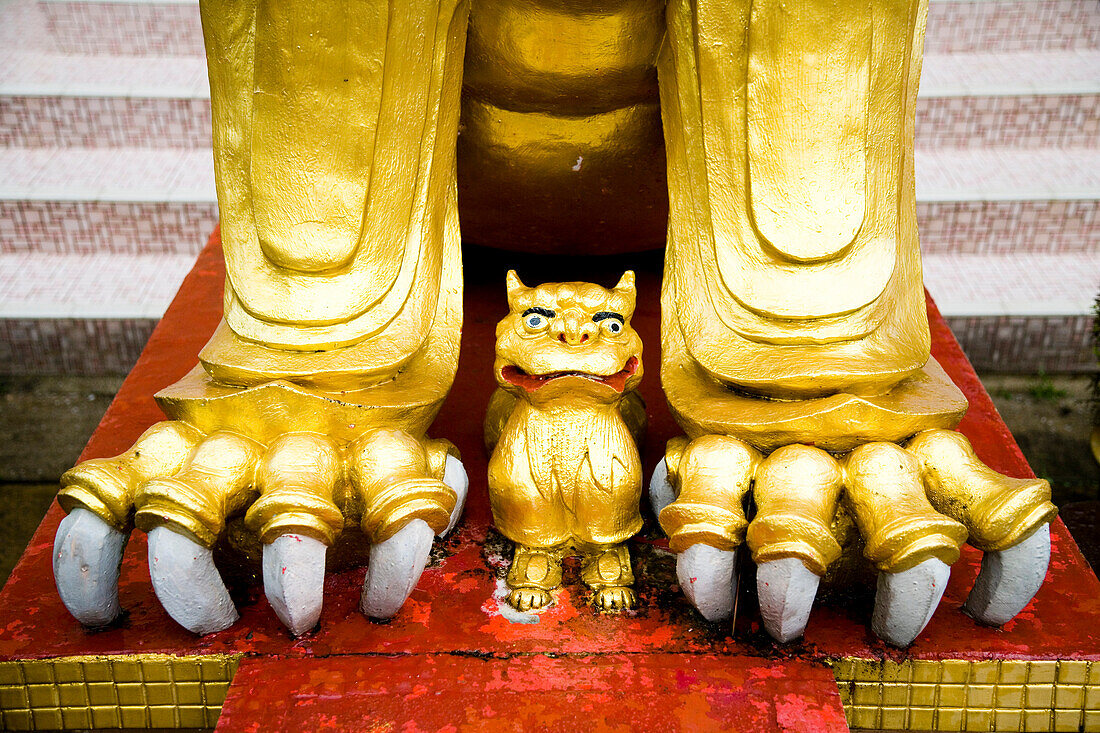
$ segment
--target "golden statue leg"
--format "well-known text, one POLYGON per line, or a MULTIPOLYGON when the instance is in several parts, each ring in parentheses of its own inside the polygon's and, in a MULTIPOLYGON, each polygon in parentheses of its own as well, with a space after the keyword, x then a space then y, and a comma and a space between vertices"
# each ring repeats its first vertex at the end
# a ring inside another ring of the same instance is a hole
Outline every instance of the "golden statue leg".
POLYGON ((757 513, 748 529, 747 540, 757 565, 785 558, 797 558, 811 571, 821 577, 842 550, 830 530, 842 484, 841 470, 834 458, 824 451, 806 445, 790 445, 772 452, 757 468, 753 495, 757 506, 757 513))
POLYGON ((969 543, 986 552, 1004 550, 1018 543, 1052 520, 1058 510, 1050 501, 1050 487, 1048 482, 1039 478, 1017 479, 1004 476, 987 467, 978 459, 966 437, 956 431, 930 430, 919 434, 906 444, 906 450, 918 459, 930 502, 938 511, 962 523, 969 530, 969 543))
POLYGON ((107 591, 136 507, 136 526, 150 532, 151 569, 161 602, 187 627, 204 634, 236 618, 209 550, 217 541, 241 531, 264 543, 264 586, 277 614, 296 635, 317 621, 326 554, 346 525, 359 528, 374 557, 363 608, 374 615, 393 615, 416 582, 435 534, 452 526, 467 484, 456 450, 425 435, 457 370, 462 295, 454 155, 468 6, 464 0, 281 3, 268 0, 203 0, 201 7, 211 85, 215 163, 227 277, 223 321, 199 357, 201 365, 156 397, 170 421, 155 427, 121 458, 76 467, 62 492, 62 503, 77 516, 59 532, 58 586, 80 620, 99 625, 118 613, 117 598, 107 591), (111 548, 94 557, 96 583, 81 582, 74 568, 89 558, 77 550, 89 542, 111 548), (175 600, 188 586, 197 600, 190 609, 175 600), (227 534, 226 520, 246 519, 227 534))
POLYGON ((81 623, 91 627, 103 626, 117 619, 122 610, 118 602, 117 586, 123 551, 133 526, 134 499, 139 487, 150 479, 172 475, 181 469, 202 436, 199 432, 182 422, 167 421, 153 425, 139 438, 130 450, 116 457, 86 461, 62 475, 58 501, 67 513, 55 535, 53 562, 57 586, 65 606, 81 623))
POLYGON ((741 543, 746 523, 742 502, 751 486, 755 470, 761 459, 760 453, 745 442, 725 436, 707 435, 690 442, 685 438, 676 438, 668 442, 664 459, 656 474, 665 473, 665 481, 659 481, 657 475, 651 483, 651 503, 658 514, 660 524, 670 539, 670 548, 677 553, 677 576, 680 587, 692 604, 707 620, 718 621, 731 617, 736 592, 735 549, 741 543), (662 483, 666 496, 658 499, 654 489, 662 483))
POLYGON ((366 615, 377 618, 389 618, 397 612, 415 586, 426 564, 434 535, 443 533, 450 526, 457 499, 456 492, 444 482, 447 460, 458 458, 454 447, 446 441, 418 440, 406 432, 392 429, 379 429, 369 433, 349 447, 348 471, 350 491, 354 493, 360 528, 371 546, 370 561, 364 582, 360 607, 366 615))
POLYGON ((455 448, 446 441, 419 441, 403 431, 388 429, 380 429, 367 434, 350 447, 348 461, 349 477, 359 505, 361 529, 372 545, 392 538, 402 526, 415 519, 422 520, 436 532, 441 532, 448 526, 456 501, 456 492, 443 482, 447 455, 458 457, 455 448))
POLYGON ((330 547, 343 527, 343 514, 335 502, 335 493, 343 478, 343 461, 336 443, 326 436, 314 433, 286 433, 271 444, 259 467, 256 483, 260 498, 250 506, 245 521, 266 545, 281 535, 292 533, 311 537, 330 547))
POLYGON ((139 487, 148 480, 173 475, 182 468, 203 435, 185 423, 174 421, 165 421, 154 425, 144 432, 127 452, 115 457, 85 461, 64 474, 61 479, 62 488, 57 499, 67 513, 79 507, 92 512, 117 529, 128 532, 132 528, 134 498, 139 487))
POLYGON ((176 621, 193 632, 201 634, 222 630, 237 621, 237 613, 213 560, 213 547, 225 527, 227 518, 242 511, 255 496, 255 474, 265 448, 256 441, 228 431, 218 431, 206 437, 197 445, 181 470, 172 476, 152 479, 140 487, 135 498, 135 525, 147 532, 150 574, 154 589, 161 604, 176 621))
POLYGON ((840 467, 831 455, 814 447, 797 444, 778 449, 765 458, 757 469, 753 494, 758 511, 747 531, 747 542, 757 566, 757 590, 762 619, 766 630, 777 640, 787 641, 801 636, 805 628, 820 579, 832 563, 840 556, 841 548, 831 530, 842 482, 840 467))
MULTIPOLYGON (((906 646, 930 619, 966 532, 987 555, 967 609, 979 620, 1001 624, 1021 609, 1037 589, 1046 566, 1046 525, 1054 515, 1042 482, 1005 479, 980 464, 954 428, 967 410, 966 400, 931 356, 915 217, 913 127, 927 0, 811 0, 794 4, 773 0, 669 0, 667 34, 658 67, 668 169, 670 212, 662 307, 662 382, 671 410, 691 441, 736 441, 768 456, 749 476, 760 512, 747 533, 758 567, 765 627, 783 642, 802 632, 819 576, 839 552, 833 534, 841 478, 831 454, 842 462, 845 500, 866 543, 865 554, 880 571, 873 627, 889 643, 906 646)), ((728 486, 742 477, 692 484, 689 455, 673 467, 669 454, 652 481, 651 502, 658 508, 680 491, 659 517, 696 587, 682 588, 706 617, 718 614, 729 588, 730 551, 739 543, 739 510, 728 486), (717 567, 705 579, 720 589, 699 588, 703 567, 717 567)))
POLYGON ((273 442, 261 462, 255 482, 261 497, 249 508, 245 518, 248 528, 257 534, 263 544, 262 565, 265 593, 276 614, 293 635, 299 635, 316 626, 322 609, 323 587, 327 550, 334 542, 343 528, 343 514, 335 502, 336 492, 343 481, 344 463, 337 445, 328 437, 315 433, 287 433, 273 442))
POLYGON ((204 547, 212 548, 224 528, 226 518, 244 509, 253 500, 256 470, 265 448, 257 442, 228 431, 219 431, 204 438, 193 451, 180 471, 171 476, 151 479, 141 486, 135 498, 135 525, 146 532, 162 525, 189 536, 204 547))
POLYGON ((849 454, 845 460, 846 494, 857 524, 866 542, 865 554, 881 572, 894 573, 909 569, 930 558, 936 558, 949 566, 959 558, 959 547, 967 538, 966 529, 956 521, 937 512, 928 501, 921 481, 920 466, 914 458, 896 444, 879 442, 866 444, 849 454))

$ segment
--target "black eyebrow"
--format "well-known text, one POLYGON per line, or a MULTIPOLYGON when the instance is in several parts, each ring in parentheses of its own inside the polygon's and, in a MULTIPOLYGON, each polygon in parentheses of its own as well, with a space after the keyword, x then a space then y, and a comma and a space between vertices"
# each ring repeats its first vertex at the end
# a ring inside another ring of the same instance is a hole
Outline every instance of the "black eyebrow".
POLYGON ((610 318, 616 319, 625 324, 625 318, 620 313, 606 311, 602 311, 592 315, 592 322, 598 322, 610 318))
POLYGON ((547 318, 554 318, 556 314, 554 311, 546 308, 538 307, 532 307, 525 310, 520 317, 525 317, 530 314, 535 313, 539 314, 547 318))

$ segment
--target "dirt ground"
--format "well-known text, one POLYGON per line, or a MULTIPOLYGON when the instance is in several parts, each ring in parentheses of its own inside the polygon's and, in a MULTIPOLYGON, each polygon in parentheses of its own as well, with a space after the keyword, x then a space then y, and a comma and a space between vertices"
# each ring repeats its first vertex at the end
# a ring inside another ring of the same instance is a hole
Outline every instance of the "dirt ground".
MULTIPOLYGON (((53 498, 61 473, 73 464, 121 384, 122 377, 0 377, 0 538, 0 583, 4 582, 53 498)), ((1100 468, 1090 452, 1091 408, 1089 404, 1089 380, 1085 377, 1062 377, 983 375, 983 381, 1037 474, 1052 481, 1055 500, 1090 561, 1097 567, 1100 547, 1100 468)))

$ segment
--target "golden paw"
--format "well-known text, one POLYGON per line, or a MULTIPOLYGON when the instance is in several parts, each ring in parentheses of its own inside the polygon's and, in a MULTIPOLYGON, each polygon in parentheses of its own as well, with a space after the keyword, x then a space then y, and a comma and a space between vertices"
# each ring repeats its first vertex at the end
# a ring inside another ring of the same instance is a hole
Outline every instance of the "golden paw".
POLYGON ((593 604, 598 611, 617 611, 634 609, 637 605, 637 598, 635 593, 630 587, 613 586, 596 590, 593 599, 593 604))
POLYGON ((538 588, 532 588, 529 587, 513 589, 508 596, 508 603, 520 611, 536 611, 549 606, 552 602, 552 598, 549 592, 538 588))
POLYGON ((83 462, 63 475, 59 501, 69 514, 56 532, 55 582, 66 608, 87 627, 109 624, 122 612, 117 599, 118 563, 133 526, 148 532, 150 576, 159 601, 172 618, 197 635, 225 629, 239 618, 213 558, 213 548, 222 538, 247 550, 249 542, 261 544, 264 589, 275 613, 295 636, 308 632, 319 620, 328 550, 349 527, 359 531, 348 539, 360 545, 365 537, 371 559, 363 589, 362 610, 372 617, 389 618, 397 612, 423 571, 435 534, 448 532, 458 518, 469 481, 451 444, 387 427, 366 428, 351 442, 315 432, 288 432, 260 439, 223 429, 204 432, 185 422, 174 420, 154 424, 125 454, 83 462), (90 575, 81 568, 95 566, 90 575))
POLYGON ((908 646, 926 625, 938 605, 961 544, 966 541, 987 554, 964 610, 982 623, 1000 626, 1026 606, 1041 584, 1049 561, 1049 523, 1056 513, 1046 480, 1002 476, 983 464, 961 432, 929 428, 901 444, 872 440, 840 455, 798 442, 780 447, 765 455, 737 438, 713 434, 669 443, 664 465, 655 473, 653 505, 663 506, 658 517, 677 557, 677 576, 688 597, 706 618, 725 616, 737 584, 731 554, 744 540, 753 556, 762 621, 770 636, 784 643, 803 635, 822 576, 864 578, 867 560, 879 574, 871 630, 893 646, 908 646), (743 512, 742 499, 750 491, 757 510, 750 523, 743 512))

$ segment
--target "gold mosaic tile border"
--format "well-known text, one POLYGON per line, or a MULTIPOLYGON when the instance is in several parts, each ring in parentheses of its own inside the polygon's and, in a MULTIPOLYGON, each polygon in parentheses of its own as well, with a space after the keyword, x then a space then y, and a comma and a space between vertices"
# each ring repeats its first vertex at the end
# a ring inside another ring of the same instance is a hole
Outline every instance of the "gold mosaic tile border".
POLYGON ((7 730, 28 730, 88 728, 211 728, 215 726, 241 655, 180 656, 143 654, 119 656, 86 656, 28 660, 0 661, 0 728, 7 730))
MULTIPOLYGON (((873 659, 845 658, 831 662, 849 725, 854 728, 943 731, 1100 731, 1100 661, 1058 660, 911 660, 900 662, 873 659)), ((241 655, 176 656, 150 655, 87 656, 30 660, 0 661, 0 728, 7 730, 48 730, 80 728, 214 728, 241 655)))
POLYGON ((899 662, 873 659, 845 658, 831 662, 849 725, 854 728, 941 731, 1100 731, 1100 662, 1069 660, 910 660, 899 662))

